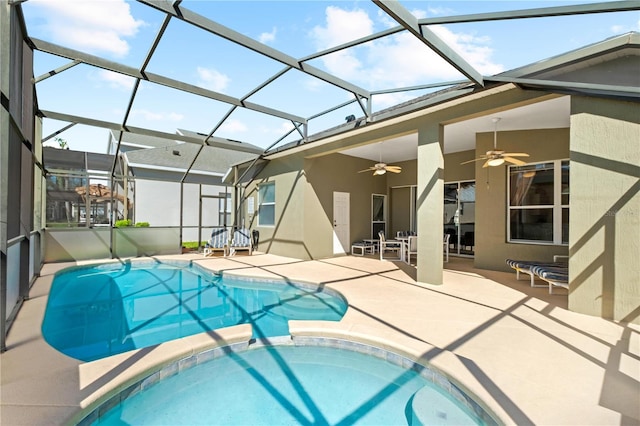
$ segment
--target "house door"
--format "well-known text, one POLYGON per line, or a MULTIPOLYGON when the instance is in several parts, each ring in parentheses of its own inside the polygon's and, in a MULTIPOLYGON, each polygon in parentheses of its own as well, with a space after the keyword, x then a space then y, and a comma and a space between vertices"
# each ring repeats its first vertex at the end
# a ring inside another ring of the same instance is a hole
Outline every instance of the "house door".
POLYGON ((333 192, 333 199, 333 253, 336 254, 344 254, 348 252, 350 245, 350 194, 342 192, 333 192))

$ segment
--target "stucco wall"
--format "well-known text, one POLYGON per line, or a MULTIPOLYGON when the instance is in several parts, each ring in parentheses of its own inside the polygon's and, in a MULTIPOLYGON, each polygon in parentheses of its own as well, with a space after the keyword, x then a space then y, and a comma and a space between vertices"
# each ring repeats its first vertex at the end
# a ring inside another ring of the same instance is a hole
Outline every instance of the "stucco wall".
MULTIPOLYGON (((357 173, 374 163, 370 161, 338 154, 331 155, 306 159, 301 155, 270 161, 256 181, 256 183, 267 182, 259 177, 268 176, 268 180, 276 183, 276 226, 258 226, 257 216, 247 219, 250 226, 260 232, 259 251, 305 259, 333 257, 333 191, 350 193, 350 242, 369 238, 371 233, 371 197, 373 193, 386 194, 386 177, 373 177, 370 173, 357 173)), ((254 183, 247 191, 248 195, 254 197, 257 210, 258 200, 254 183)))
POLYGON ((476 180, 476 171, 474 162, 462 165, 461 163, 475 159, 476 154, 475 150, 469 150, 467 151, 463 151, 447 154, 445 154, 444 159, 445 168, 444 169, 444 182, 472 181, 476 180))
MULTIPOLYGON (((313 255, 319 258, 333 256, 333 191, 350 193, 350 243, 371 237, 371 202, 372 194, 386 194, 386 175, 380 176, 373 176, 371 172, 357 173, 371 166, 374 162, 340 154, 333 154, 327 156, 306 160, 305 165, 309 190, 306 197, 306 225, 307 231, 312 233, 307 236, 310 245, 317 240, 321 245, 314 244, 313 255)), ((345 251, 350 252, 350 245, 345 251)))
MULTIPOLYGON (((309 260, 311 251, 305 244, 304 213, 304 191, 306 183, 306 176, 303 168, 304 162, 303 158, 299 156, 289 156, 284 158, 270 161, 252 185, 248 187, 245 195, 254 199, 255 215, 247 216, 245 222, 249 228, 258 230, 260 234, 259 251, 309 260), (257 185, 268 182, 275 182, 275 224, 271 226, 259 225, 258 210, 259 204, 257 185)), ((247 214, 245 207, 243 214, 247 214)))
MULTIPOLYGON (((568 247, 564 245, 507 243, 507 165, 495 167, 482 168, 483 161, 475 162, 476 184, 475 258, 475 266, 479 268, 510 271, 504 260, 508 258, 553 261, 553 255, 568 255, 568 247)), ((498 132, 498 148, 511 152, 526 152, 531 156, 524 160, 530 163, 569 158, 569 129, 543 129, 538 130, 498 132)), ((493 147, 493 132, 489 133, 480 133, 476 135, 476 156, 482 155, 493 147)), ((569 214, 573 214, 572 206, 569 214)))
POLYGON ((571 127, 571 178, 570 284, 569 308, 574 311, 612 319, 640 323, 640 270, 638 263, 640 251, 640 105, 632 103, 590 98, 572 98, 571 127))

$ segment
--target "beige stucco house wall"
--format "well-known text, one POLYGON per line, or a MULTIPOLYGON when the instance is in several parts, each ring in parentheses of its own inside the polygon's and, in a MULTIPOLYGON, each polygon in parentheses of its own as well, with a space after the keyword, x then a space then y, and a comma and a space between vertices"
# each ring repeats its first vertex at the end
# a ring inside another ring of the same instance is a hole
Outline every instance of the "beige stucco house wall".
POLYGON ((583 97, 573 97, 571 107, 570 168, 571 192, 570 261, 569 266, 570 285, 569 308, 574 311, 619 320, 640 323, 640 105, 636 103, 583 97))
POLYGON ((333 192, 345 192, 350 194, 350 240, 356 241, 371 237, 371 194, 386 194, 387 188, 384 180, 371 179, 370 173, 356 173, 370 166, 370 161, 338 154, 306 159, 302 153, 270 162, 264 172, 247 188, 246 195, 253 198, 257 210, 258 203, 257 186, 265 182, 276 182, 275 226, 261 226, 256 215, 244 218, 251 228, 259 230, 260 234, 259 250, 304 259, 328 258, 334 255, 333 246, 333 192))
MULTIPOLYGON (((476 238, 475 267, 494 270, 511 270, 505 263, 506 258, 552 261, 554 255, 568 255, 568 245, 534 244, 508 242, 507 227, 507 212, 508 166, 482 168, 482 162, 475 162, 476 188, 476 219, 475 234, 476 238)), ((539 129, 524 131, 497 132, 501 148, 509 152, 527 152, 530 156, 526 159, 526 163, 569 159, 569 129, 539 129)), ((481 133, 476 135, 476 156, 483 154, 493 146, 493 133, 481 133)))

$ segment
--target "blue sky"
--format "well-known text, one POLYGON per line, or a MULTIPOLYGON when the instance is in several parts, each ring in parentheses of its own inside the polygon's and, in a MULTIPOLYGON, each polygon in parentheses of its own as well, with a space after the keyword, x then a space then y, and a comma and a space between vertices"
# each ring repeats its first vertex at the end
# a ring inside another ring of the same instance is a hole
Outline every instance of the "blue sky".
MULTIPOLYGON (((182 6, 291 56, 297 58, 398 25, 368 1, 184 1, 182 6)), ((492 75, 572 50, 629 31, 640 31, 640 12, 617 13, 437 26, 430 27, 483 75, 492 75)), ((137 68, 141 65, 164 18, 164 14, 138 3, 119 0, 30 0, 22 5, 29 35, 137 68)), ((146 71, 169 77, 235 97, 242 97, 285 66, 177 20, 172 19, 146 71)), ((462 75, 405 32, 308 62, 314 66, 368 90, 379 90, 461 79, 462 75)), ((86 65, 78 65, 37 84, 38 103, 41 109, 122 123, 135 79, 86 65)), ((181 128, 208 134, 229 109, 229 105, 142 81, 127 124, 172 133, 181 128)), ((248 99, 252 102, 307 117, 350 99, 346 92, 294 70, 248 99)), ((292 126, 288 121, 241 109, 235 111, 215 135, 266 147, 284 135, 292 126)), ((584 2, 470 1, 402 1, 403 6, 419 18, 576 4, 584 2)), ((78 125, 60 135, 75 150, 106 152, 107 130, 78 125)), ((343 123, 347 114, 363 115, 359 108, 353 105, 311 122, 309 134, 343 123)), ((36 77, 70 61, 37 51, 33 70, 36 77)), ((416 91, 376 96, 373 101, 374 112, 425 93, 416 91)), ((42 131, 45 136, 65 126, 64 122, 45 120, 42 131)))

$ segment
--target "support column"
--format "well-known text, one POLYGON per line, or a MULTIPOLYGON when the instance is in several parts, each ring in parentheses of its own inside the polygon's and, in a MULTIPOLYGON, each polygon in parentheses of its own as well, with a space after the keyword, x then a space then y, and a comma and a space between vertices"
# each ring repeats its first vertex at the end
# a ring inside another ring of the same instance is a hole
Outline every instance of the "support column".
POLYGON ((443 284, 443 226, 442 222, 444 207, 444 190, 443 173, 444 165, 443 142, 443 127, 437 123, 428 123, 419 129, 418 136, 417 177, 417 225, 418 239, 417 282, 432 284, 443 284))
POLYGON ((571 111, 570 164, 569 290, 568 305, 570 310, 613 320, 640 324, 640 270, 637 263, 640 258, 640 179, 640 107, 637 103, 572 96, 571 111))

